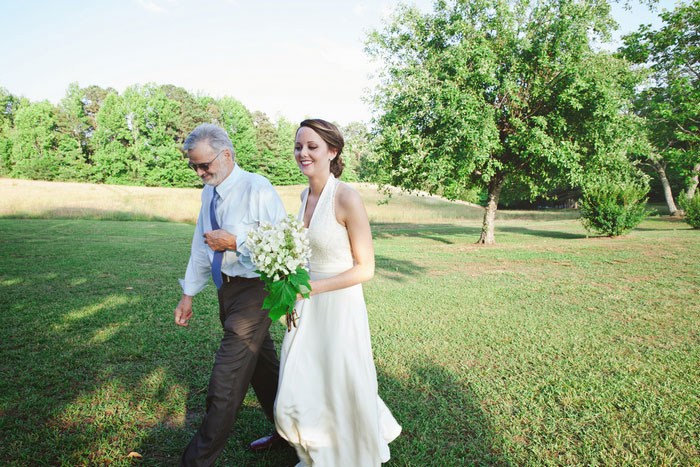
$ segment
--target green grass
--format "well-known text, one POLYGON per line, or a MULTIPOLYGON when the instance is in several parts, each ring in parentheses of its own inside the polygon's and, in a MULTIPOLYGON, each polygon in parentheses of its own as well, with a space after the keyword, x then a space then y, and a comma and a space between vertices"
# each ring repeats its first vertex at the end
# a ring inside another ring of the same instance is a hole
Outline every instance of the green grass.
MULTIPOLYGON (((481 222, 474 220, 429 224, 385 222, 373 225, 377 263, 376 277, 365 285, 380 393, 405 430, 391 446, 391 466, 589 466, 700 465, 700 273, 700 233, 664 216, 650 218, 624 238, 587 237, 578 220, 533 214, 497 223, 497 246, 476 246, 481 222)), ((173 465, 200 422, 212 360, 221 335, 213 287, 195 297, 195 317, 186 330, 172 324, 172 312, 180 293, 176 278, 184 275, 193 225, 180 223, 42 219, 1 219, 0 224, 0 353, 0 465, 173 465), (126 457, 132 450, 144 455, 139 461, 126 457)), ((286 449, 258 456, 243 451, 248 442, 272 430, 250 391, 219 465, 266 466, 294 465, 296 456, 286 449)), ((277 322, 271 330, 279 345, 285 328, 277 322)))

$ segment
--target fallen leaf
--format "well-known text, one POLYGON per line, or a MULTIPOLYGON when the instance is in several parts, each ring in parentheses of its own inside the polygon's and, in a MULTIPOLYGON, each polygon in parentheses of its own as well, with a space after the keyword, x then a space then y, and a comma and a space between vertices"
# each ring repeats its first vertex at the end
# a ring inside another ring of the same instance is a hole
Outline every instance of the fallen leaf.
POLYGON ((143 456, 137 452, 133 451, 129 453, 127 457, 130 458, 142 458, 143 456))
POLYGON ((133 287, 126 287, 126 290, 133 290, 133 287))

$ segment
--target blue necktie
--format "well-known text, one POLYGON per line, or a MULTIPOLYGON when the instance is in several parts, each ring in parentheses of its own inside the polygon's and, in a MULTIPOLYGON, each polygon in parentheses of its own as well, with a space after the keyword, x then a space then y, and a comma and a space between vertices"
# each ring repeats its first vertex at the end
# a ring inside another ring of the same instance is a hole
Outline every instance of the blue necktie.
MULTIPOLYGON (((224 251, 214 251, 214 255, 211 270, 212 278, 218 290, 221 287, 222 283, 221 267, 224 251)), ((214 187, 214 193, 210 205, 210 218, 212 230, 218 230, 220 227, 216 219, 216 202, 221 198, 214 187)))

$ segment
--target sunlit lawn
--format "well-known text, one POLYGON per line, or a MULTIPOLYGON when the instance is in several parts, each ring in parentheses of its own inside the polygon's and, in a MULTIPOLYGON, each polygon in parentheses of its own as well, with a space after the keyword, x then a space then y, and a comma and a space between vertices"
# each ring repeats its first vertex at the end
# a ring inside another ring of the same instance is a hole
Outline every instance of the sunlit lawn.
MULTIPOLYGON (((380 393, 402 425, 405 432, 391 445, 394 466, 700 465, 700 232, 667 217, 652 217, 625 238, 589 238, 570 213, 547 212, 498 221, 496 247, 477 247, 479 221, 441 215, 441 220, 403 221, 381 218, 373 224, 377 262, 377 276, 365 286, 380 393)), ((221 333, 212 286, 195 298, 195 318, 187 330, 172 324, 172 310, 180 294, 176 279, 184 274, 193 224, 176 222, 8 218, 0 220, 0 353, 0 465, 173 465, 201 420, 210 368, 221 333), (126 457, 132 450, 144 456, 140 461, 126 457)), ((243 450, 249 441, 272 430, 250 392, 219 465, 275 466, 294 465, 295 455, 286 449, 258 456, 243 450)), ((272 336, 280 343, 285 327, 275 323, 272 336)))

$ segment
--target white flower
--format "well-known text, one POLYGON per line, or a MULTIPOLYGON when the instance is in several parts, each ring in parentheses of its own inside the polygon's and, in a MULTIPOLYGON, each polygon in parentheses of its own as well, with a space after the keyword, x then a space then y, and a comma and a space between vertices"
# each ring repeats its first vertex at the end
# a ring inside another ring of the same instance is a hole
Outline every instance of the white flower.
POLYGON ((273 225, 265 221, 255 229, 250 232, 246 241, 251 254, 251 260, 257 268, 275 281, 295 271, 297 267, 306 265, 311 254, 307 230, 299 221, 290 216, 273 225))

